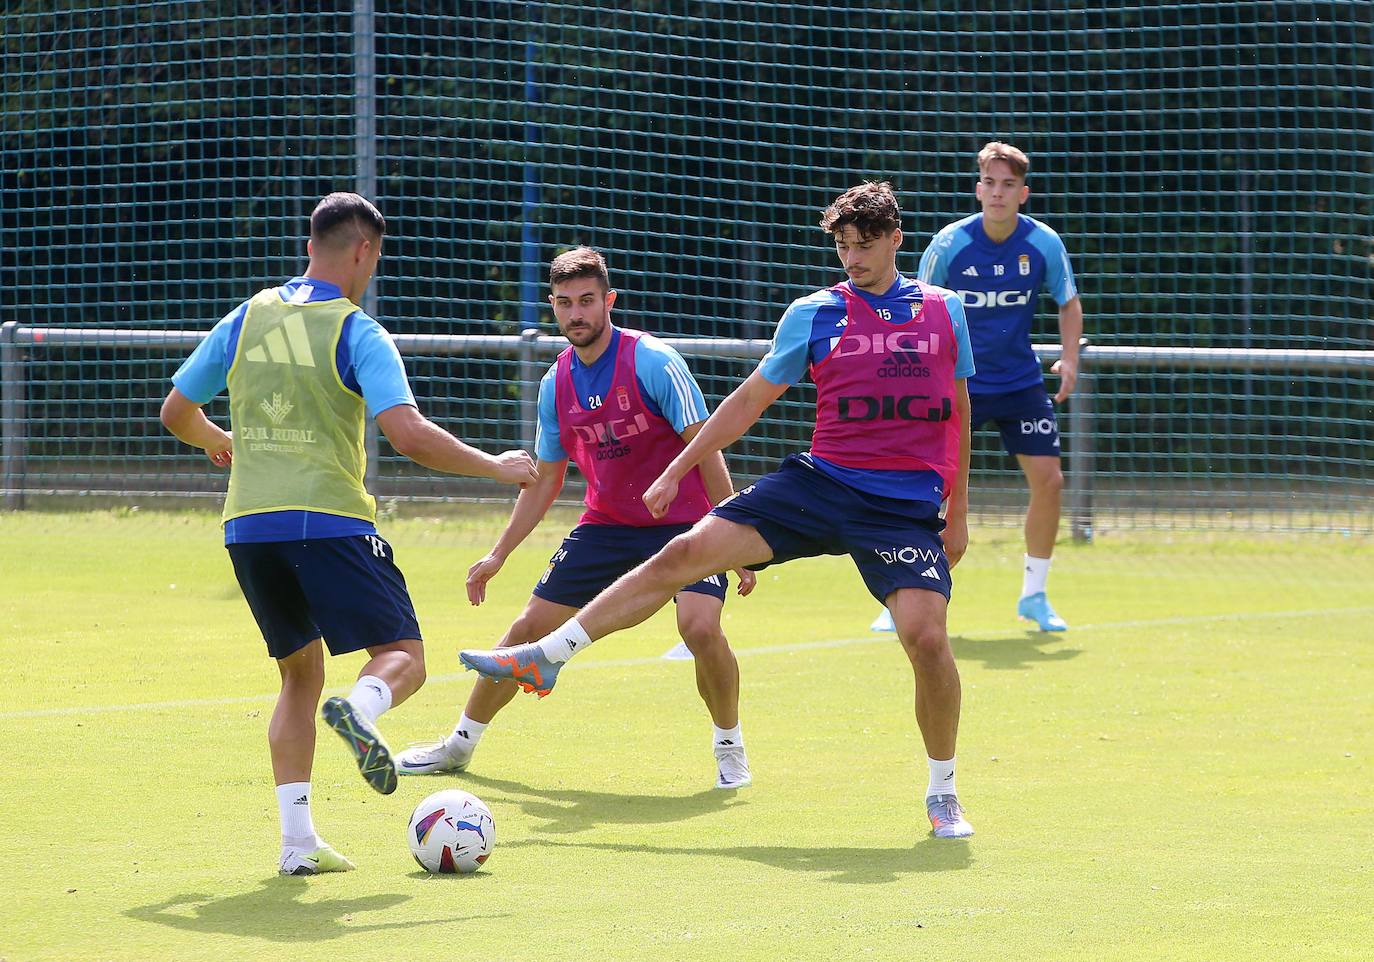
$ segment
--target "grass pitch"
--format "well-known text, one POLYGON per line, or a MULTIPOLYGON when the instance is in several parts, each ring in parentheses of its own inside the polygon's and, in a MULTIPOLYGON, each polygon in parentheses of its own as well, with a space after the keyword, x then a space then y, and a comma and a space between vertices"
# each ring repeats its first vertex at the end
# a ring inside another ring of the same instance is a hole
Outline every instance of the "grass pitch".
MULTIPOLYGON (((276 877, 277 821, 264 735, 277 683, 208 514, 0 514, 4 542, 0 726, 6 747, 0 873, 0 960, 513 959, 1182 959, 1368 959, 1374 930, 1374 647, 1374 548, 1361 539, 1107 534, 1091 547, 1061 546, 1051 592, 1073 629, 1061 637, 1026 632, 1012 618, 1021 551, 1015 532, 978 530, 957 577, 951 627, 964 685, 959 786, 978 834, 966 843, 930 840, 920 800, 926 772, 911 709, 912 677, 894 639, 866 632, 876 610, 846 558, 818 559, 766 571, 753 598, 728 602, 726 628, 741 658, 744 724, 756 785, 737 794, 713 792, 708 720, 693 688, 690 664, 658 660, 676 639, 668 615, 600 643, 570 667, 548 700, 521 696, 490 729, 467 776, 404 780, 393 797, 372 794, 333 735, 321 730, 314 782, 316 825, 360 870, 311 880, 276 877), (474 791, 492 806, 499 838, 487 870, 468 878, 430 878, 416 869, 402 836, 411 806, 429 792, 454 785, 474 791)), ((398 520, 382 526, 411 584, 429 649, 430 685, 381 720, 393 747, 447 732, 468 693, 455 650, 495 640, 518 609, 572 516, 547 521, 492 585, 486 606, 469 608, 461 586, 468 566, 492 541, 503 517, 486 511, 461 521, 398 520)), ((330 662, 329 689, 345 690, 363 661, 356 655, 330 662)))

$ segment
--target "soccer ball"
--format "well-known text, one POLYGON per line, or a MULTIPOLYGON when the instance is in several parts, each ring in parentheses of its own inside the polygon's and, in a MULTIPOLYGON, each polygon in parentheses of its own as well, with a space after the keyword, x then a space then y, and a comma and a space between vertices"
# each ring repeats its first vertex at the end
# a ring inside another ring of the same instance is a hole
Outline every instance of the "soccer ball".
POLYGON ((487 860, 495 841, 494 820, 486 804, 466 791, 451 789, 434 793, 419 803, 409 820, 408 841, 412 853, 421 867, 432 873, 473 873, 487 860))

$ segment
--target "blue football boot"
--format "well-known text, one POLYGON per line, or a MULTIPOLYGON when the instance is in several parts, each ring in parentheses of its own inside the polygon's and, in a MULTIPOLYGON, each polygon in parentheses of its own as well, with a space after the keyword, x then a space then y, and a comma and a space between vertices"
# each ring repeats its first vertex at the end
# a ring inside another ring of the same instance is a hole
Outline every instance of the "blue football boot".
POLYGON ((879 632, 895 632, 895 626, 890 611, 885 607, 878 617, 877 616, 870 626, 870 631, 879 632))
POLYGON ((557 676, 563 664, 547 659, 537 643, 527 643, 488 651, 478 650, 464 650, 459 653, 460 660, 468 669, 495 680, 512 679, 524 692, 537 694, 541 699, 548 695, 555 685, 557 676))
POLYGON ((932 834, 938 838, 963 838, 974 835, 974 829, 965 817, 963 810, 955 795, 935 795, 926 798, 927 811, 932 827, 932 834))
POLYGON ((1018 602, 1017 611, 1018 617, 1023 620, 1035 622, 1041 631, 1050 632, 1067 631, 1068 625, 1052 608, 1045 592, 1039 592, 1022 598, 1018 602))

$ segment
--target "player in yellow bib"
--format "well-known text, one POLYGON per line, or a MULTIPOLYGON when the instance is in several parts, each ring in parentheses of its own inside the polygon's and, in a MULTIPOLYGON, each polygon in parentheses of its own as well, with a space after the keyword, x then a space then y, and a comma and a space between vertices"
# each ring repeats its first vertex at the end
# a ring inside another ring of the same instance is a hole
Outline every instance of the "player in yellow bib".
POLYGON ((355 193, 326 196, 313 211, 306 273, 250 298, 221 320, 176 374, 162 409, 162 422, 180 439, 203 450, 215 465, 232 467, 224 511, 225 540, 238 581, 281 674, 282 687, 268 732, 282 830, 281 873, 298 876, 351 869, 353 864, 320 839, 311 820, 310 781, 315 742, 315 715, 324 682, 323 646, 336 655, 365 649, 369 656, 350 695, 325 701, 322 716, 350 748, 367 783, 385 795, 396 789, 396 765, 375 723, 379 715, 417 691, 426 676, 418 621, 391 548, 375 528, 375 501, 365 488, 364 422, 370 413, 398 452, 431 469, 524 485, 538 480, 531 457, 521 450, 493 456, 469 447, 419 414, 399 353, 383 328, 357 306, 378 264, 386 223, 374 205, 355 193), (201 407, 228 388, 232 434, 209 421, 201 407))

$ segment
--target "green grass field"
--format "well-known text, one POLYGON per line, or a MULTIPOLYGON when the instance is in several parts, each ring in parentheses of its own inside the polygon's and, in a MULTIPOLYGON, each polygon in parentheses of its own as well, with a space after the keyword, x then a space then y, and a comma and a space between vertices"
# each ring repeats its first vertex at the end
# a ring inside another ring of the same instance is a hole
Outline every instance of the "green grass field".
MULTIPOLYGON (((964 686, 959 785, 978 835, 966 842, 932 841, 920 804, 925 762, 911 712, 912 678, 895 640, 865 630, 876 611, 846 559, 815 559, 764 572, 754 597, 728 603, 726 628, 741 658, 744 723, 756 784, 734 795, 713 791, 708 725, 687 665, 658 659, 675 640, 668 616, 601 642, 569 668, 548 700, 522 696, 489 730, 468 776, 405 780, 390 798, 371 793, 332 734, 322 731, 314 781, 319 831, 360 865, 354 874, 278 879, 276 812, 264 738, 276 682, 208 514, 0 514, 4 542, 0 726, 6 748, 0 875, 0 960, 501 959, 646 959, 1234 960, 1370 958, 1374 896, 1374 549, 1366 539, 1106 534, 1092 547, 1062 545, 1051 588, 1074 629, 1062 637, 1027 633, 1009 616, 1020 577, 1016 532, 979 529, 957 579, 951 626, 964 686), (430 878, 417 871, 402 836, 413 803, 448 785, 474 790, 493 808, 499 840, 486 870, 468 878, 430 878)), ((473 610, 461 589, 467 566, 487 548, 503 516, 476 508, 467 520, 401 520, 383 526, 410 581, 428 642, 431 683, 382 720, 393 747, 447 732, 471 685, 458 671, 456 649, 495 640, 518 609, 570 516, 549 520, 492 585, 489 604, 473 610)), ((356 655, 330 663, 330 689, 344 690, 363 661, 356 655)))

